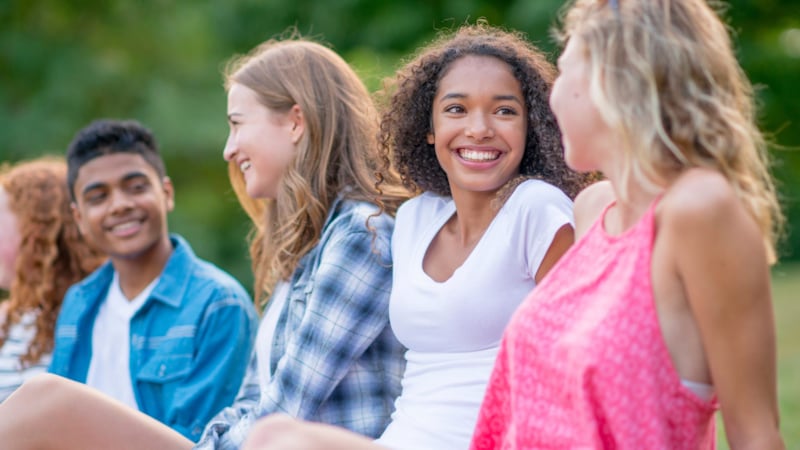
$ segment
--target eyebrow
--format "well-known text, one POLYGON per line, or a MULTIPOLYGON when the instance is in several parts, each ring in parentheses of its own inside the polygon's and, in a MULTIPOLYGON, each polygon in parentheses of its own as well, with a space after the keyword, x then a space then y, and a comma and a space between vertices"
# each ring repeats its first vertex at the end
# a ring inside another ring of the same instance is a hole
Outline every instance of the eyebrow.
POLYGON ((235 112, 227 114, 227 118, 229 121, 235 116, 242 116, 243 114, 238 112, 235 112))
MULTIPOLYGON (((147 176, 144 172, 140 171, 133 171, 127 173, 122 177, 120 181, 124 183, 132 179, 139 178, 147 178, 147 176)), ((96 189, 100 189, 105 187, 110 183, 102 182, 95 182, 87 184, 83 189, 82 194, 84 195, 89 192, 96 189)))
MULTIPOLYGON (((508 94, 510 95, 496 95, 492 98, 496 101, 500 100, 501 101, 514 101, 520 104, 524 104, 516 95, 508 94)), ((440 101, 451 99, 460 99, 467 98, 466 94, 456 92, 454 93, 448 93, 441 97, 440 101)))

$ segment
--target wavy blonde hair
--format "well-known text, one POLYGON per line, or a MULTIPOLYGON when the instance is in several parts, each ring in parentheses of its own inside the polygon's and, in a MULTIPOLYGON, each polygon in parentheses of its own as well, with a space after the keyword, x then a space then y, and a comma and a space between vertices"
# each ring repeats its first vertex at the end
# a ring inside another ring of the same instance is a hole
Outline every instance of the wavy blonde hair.
POLYGON ((0 185, 8 196, 10 209, 17 218, 21 242, 15 265, 15 275, 9 293, 7 315, 0 329, 0 347, 5 344, 10 327, 19 322, 27 312, 36 312, 36 332, 26 351, 20 358, 21 366, 26 367, 39 361, 43 355, 52 352, 55 325, 62 301, 67 289, 97 268, 104 259, 84 241, 72 216, 66 178, 67 168, 63 160, 54 156, 0 167, 0 185))
POLYGON ((375 203, 381 210, 394 214, 398 205, 409 196, 397 181, 382 179, 379 190, 377 173, 380 159, 377 140, 378 116, 368 90, 350 66, 336 53, 322 44, 305 39, 295 33, 283 39, 272 39, 263 43, 246 55, 234 58, 228 65, 225 74, 226 91, 235 83, 245 86, 257 93, 260 102, 272 111, 287 112, 297 104, 304 115, 305 131, 298 145, 295 158, 285 175, 275 199, 252 199, 245 194, 243 175, 233 164, 229 164, 229 176, 240 203, 254 223, 250 247, 255 283, 255 295, 263 307, 278 280, 287 280, 295 270, 301 258, 316 245, 333 201, 338 196, 375 203))
POLYGON ((564 11, 561 28, 555 35, 563 42, 570 38, 578 38, 585 46, 592 70, 591 96, 607 123, 621 130, 630 166, 625 168, 625 174, 646 182, 655 190, 665 187, 669 176, 692 167, 711 168, 720 172, 729 180, 742 202, 760 226, 771 264, 776 261, 776 242, 782 230, 783 218, 771 176, 765 140, 756 124, 753 88, 735 57, 728 29, 713 8, 703 0, 573 0, 564 11))

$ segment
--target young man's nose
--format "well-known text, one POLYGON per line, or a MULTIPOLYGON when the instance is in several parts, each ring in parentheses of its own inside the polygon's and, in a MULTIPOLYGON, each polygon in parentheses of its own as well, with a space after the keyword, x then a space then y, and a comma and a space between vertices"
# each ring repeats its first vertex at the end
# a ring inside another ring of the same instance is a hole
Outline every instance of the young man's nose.
POLYGON ((114 190, 111 194, 110 204, 109 207, 112 212, 117 212, 124 211, 133 207, 133 201, 127 193, 118 190, 114 190))

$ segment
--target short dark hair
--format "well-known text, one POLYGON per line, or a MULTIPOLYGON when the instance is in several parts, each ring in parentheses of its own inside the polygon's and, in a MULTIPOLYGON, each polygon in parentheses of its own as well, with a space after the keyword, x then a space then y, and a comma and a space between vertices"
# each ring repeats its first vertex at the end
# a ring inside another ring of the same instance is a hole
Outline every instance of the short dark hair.
POLYGON ((154 168, 161 179, 167 175, 164 163, 159 153, 158 144, 154 136, 150 130, 137 121, 129 120, 100 119, 94 121, 82 129, 78 131, 68 147, 66 157, 68 167, 67 180, 69 191, 73 201, 75 200, 74 187, 80 168, 90 161, 100 156, 118 153, 132 153, 141 155, 148 164, 154 168))

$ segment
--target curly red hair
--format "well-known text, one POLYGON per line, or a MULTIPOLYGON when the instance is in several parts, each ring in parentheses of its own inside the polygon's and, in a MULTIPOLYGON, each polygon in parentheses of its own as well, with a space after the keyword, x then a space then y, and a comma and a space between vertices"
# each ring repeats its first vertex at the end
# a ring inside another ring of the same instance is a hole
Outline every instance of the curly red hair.
POLYGON ((0 327, 0 347, 4 344, 11 326, 19 322, 24 314, 32 311, 36 313, 36 333, 26 352, 19 358, 23 368, 35 363, 53 350, 55 322, 66 290, 97 268, 104 258, 84 241, 72 216, 66 178, 67 168, 63 159, 47 157, 39 159, 0 167, 0 185, 8 197, 9 207, 17 219, 21 241, 18 255, 15 264, 15 273, 6 302, 7 318, 0 327))

